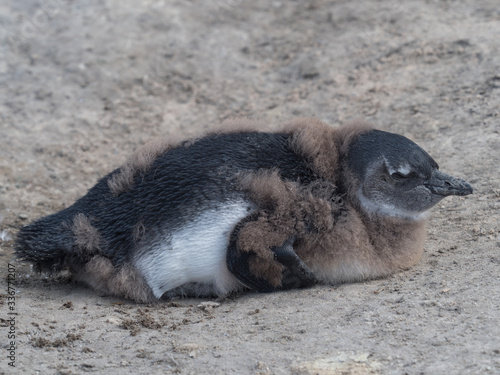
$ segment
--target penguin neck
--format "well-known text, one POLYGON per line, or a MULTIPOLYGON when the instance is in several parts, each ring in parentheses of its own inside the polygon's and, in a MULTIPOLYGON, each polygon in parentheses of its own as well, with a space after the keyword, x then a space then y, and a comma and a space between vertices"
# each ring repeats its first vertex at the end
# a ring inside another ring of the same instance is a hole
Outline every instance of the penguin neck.
POLYGON ((394 269, 406 269, 417 263, 421 258, 426 237, 426 230, 427 218, 425 217, 418 219, 399 216, 361 212, 360 217, 375 252, 382 262, 394 269))
POLYGON ((362 190, 360 186, 356 195, 357 201, 359 202, 359 206, 362 211, 372 219, 382 219, 393 218, 397 220, 405 220, 418 222, 419 221, 426 220, 429 216, 429 211, 419 212, 411 212, 400 209, 392 205, 386 204, 382 204, 375 202, 369 198, 364 195, 362 190))

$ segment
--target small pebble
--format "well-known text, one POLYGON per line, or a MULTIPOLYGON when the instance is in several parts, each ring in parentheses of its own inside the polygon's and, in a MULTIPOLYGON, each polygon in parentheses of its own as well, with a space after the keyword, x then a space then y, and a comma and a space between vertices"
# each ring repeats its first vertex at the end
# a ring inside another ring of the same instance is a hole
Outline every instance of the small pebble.
POLYGON ((209 309, 216 308, 220 306, 220 303, 211 301, 204 301, 206 302, 201 302, 197 307, 204 309, 209 309))

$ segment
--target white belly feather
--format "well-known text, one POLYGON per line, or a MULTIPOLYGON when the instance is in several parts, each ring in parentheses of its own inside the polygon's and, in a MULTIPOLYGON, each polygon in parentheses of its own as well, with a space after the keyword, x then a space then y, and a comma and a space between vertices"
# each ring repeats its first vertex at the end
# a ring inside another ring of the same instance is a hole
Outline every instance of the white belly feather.
POLYGON ((135 260, 136 267, 141 272, 154 294, 158 298, 168 291, 188 283, 195 283, 205 286, 204 291, 219 295, 223 295, 240 288, 241 284, 237 280, 228 270, 226 264, 226 253, 230 234, 236 224, 248 214, 253 207, 250 203, 242 200, 223 204, 220 208, 202 211, 199 215, 163 240, 156 240, 150 249, 145 250, 140 257, 135 260))

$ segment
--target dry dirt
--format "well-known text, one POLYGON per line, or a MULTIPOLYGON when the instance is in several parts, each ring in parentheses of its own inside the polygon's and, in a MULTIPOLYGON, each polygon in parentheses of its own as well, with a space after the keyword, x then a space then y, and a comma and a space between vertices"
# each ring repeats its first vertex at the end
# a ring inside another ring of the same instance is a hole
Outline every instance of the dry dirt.
POLYGON ((6 276, 9 262, 15 265, 15 342, 15 368, 9 367, 9 322, 6 278, 2 277, 0 329, 0 374, 77 374, 89 372, 104 374, 228 374, 500 374, 500 122, 500 8, 497 1, 264 1, 222 0, 216 1, 14 0, 0 2, 0 270, 6 276), (475 195, 464 198, 449 198, 433 210, 425 254, 419 266, 386 279, 336 287, 326 286, 267 295, 245 293, 223 300, 184 299, 148 306, 97 294, 84 286, 73 283, 66 274, 53 279, 34 274, 29 266, 12 262, 12 240, 19 226, 68 206, 102 176, 121 164, 136 147, 157 136, 191 136, 232 116, 248 116, 272 124, 299 116, 315 116, 334 125, 353 119, 372 120, 380 129, 401 133, 423 146, 440 164, 442 170, 464 178, 474 185, 475 195))

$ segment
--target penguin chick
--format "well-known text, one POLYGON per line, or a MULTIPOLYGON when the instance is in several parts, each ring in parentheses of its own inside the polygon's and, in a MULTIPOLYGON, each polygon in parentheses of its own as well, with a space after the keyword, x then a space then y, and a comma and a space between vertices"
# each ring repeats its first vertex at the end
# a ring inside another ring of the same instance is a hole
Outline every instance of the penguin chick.
POLYGON ((376 130, 365 124, 333 128, 313 119, 305 119, 288 125, 275 132, 258 132, 255 126, 238 126, 178 144, 156 142, 139 149, 125 165, 104 177, 81 198, 68 208, 21 228, 15 246, 17 257, 34 263, 36 270, 54 273, 68 267, 81 280, 98 290, 143 302, 176 295, 224 295, 246 287, 263 292, 307 286, 318 282, 339 283, 383 276, 415 264, 423 252, 425 213, 446 195, 466 195, 472 193, 470 184, 440 172, 436 163, 425 151, 405 137, 376 130))
POLYGON ((231 238, 227 256, 229 268, 245 286, 263 292, 307 286, 317 282, 336 284, 381 277, 411 267, 419 260, 423 252, 426 218, 430 208, 448 195, 466 196, 474 191, 467 182, 440 172, 437 164, 422 148, 403 136, 363 127, 351 126, 332 131, 332 135, 324 133, 325 139, 335 139, 335 144, 321 146, 309 160, 316 160, 314 177, 307 183, 288 181, 281 178, 278 171, 265 171, 253 172, 240 182, 259 210, 236 228, 231 238), (292 273, 278 257, 277 252, 282 252, 290 238, 294 239, 293 247, 296 255, 292 273), (328 155, 332 163, 318 161, 319 155, 328 155), (335 171, 330 178, 322 178, 329 172, 335 171))

